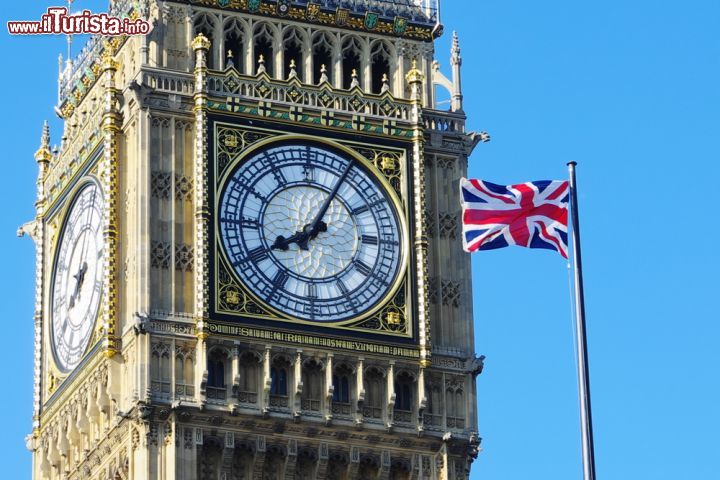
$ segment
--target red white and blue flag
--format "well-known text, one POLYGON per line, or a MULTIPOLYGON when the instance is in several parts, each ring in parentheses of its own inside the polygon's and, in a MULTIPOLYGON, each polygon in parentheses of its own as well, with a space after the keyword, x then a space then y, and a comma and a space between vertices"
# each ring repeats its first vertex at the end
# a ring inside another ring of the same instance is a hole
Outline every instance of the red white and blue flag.
POLYGON ((569 185, 567 181, 538 181, 506 186, 494 184, 486 181, 462 178, 460 182, 461 201, 463 210, 463 242, 465 251, 489 250, 514 245, 532 248, 541 248, 555 250, 568 259, 568 217, 569 185))

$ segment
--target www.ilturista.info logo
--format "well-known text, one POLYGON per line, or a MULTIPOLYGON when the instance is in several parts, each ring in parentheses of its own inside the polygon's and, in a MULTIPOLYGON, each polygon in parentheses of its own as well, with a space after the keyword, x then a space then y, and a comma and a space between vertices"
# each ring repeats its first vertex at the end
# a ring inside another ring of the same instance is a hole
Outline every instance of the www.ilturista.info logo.
POLYGON ((105 13, 95 14, 88 10, 68 15, 67 7, 50 7, 39 21, 7 21, 9 33, 15 35, 67 34, 96 34, 113 36, 120 35, 143 35, 149 33, 151 29, 150 23, 142 19, 121 18, 112 16, 105 13))

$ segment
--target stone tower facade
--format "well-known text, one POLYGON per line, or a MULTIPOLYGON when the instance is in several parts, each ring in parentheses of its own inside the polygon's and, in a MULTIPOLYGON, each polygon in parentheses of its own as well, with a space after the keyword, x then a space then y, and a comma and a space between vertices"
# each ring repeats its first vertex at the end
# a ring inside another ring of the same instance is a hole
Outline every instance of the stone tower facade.
POLYGON ((35 393, 33 432, 28 438, 35 479, 466 479, 478 450, 475 379, 483 367, 474 350, 470 260, 461 247, 458 180, 466 174, 468 156, 485 135, 466 132, 462 103, 460 46, 455 37, 451 55, 452 77, 444 77, 434 59, 434 41, 441 33, 438 0, 243 0, 135 1, 110 1, 111 15, 146 18, 154 27, 148 36, 93 38, 78 57, 60 65, 58 110, 65 122, 59 148, 52 148, 47 126, 35 157, 39 165, 36 218, 20 229, 36 242, 35 393))

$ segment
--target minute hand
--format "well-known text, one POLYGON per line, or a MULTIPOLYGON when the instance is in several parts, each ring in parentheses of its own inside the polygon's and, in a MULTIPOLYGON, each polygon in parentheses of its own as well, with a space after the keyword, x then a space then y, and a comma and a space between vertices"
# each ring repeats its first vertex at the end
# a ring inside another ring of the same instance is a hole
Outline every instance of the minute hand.
POLYGON ((339 178, 331 192, 326 199, 312 222, 311 222, 307 231, 309 239, 314 239, 320 231, 319 227, 325 214, 326 214, 331 203, 337 194, 340 188, 350 171, 353 165, 353 160, 351 159, 339 178))

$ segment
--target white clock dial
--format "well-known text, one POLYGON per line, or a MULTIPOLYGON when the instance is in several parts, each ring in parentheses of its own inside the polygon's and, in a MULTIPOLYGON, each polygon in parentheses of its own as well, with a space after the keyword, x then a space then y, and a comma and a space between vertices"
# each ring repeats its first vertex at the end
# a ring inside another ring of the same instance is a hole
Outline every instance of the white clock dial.
POLYGON ((82 188, 75 197, 65 220, 60 239, 54 267, 52 297, 52 340, 57 365, 64 371, 69 371, 75 368, 82 358, 90 340, 101 299, 102 289, 102 276, 103 242, 102 223, 103 201, 102 192, 99 186, 91 182, 82 188))
POLYGON ((403 264, 403 229, 393 197, 364 162, 330 148, 313 144, 293 143, 267 148, 244 161, 231 172, 221 193, 218 223, 225 253, 237 275, 262 301, 290 317, 315 322, 338 322, 360 316, 377 306, 394 286, 403 264))

